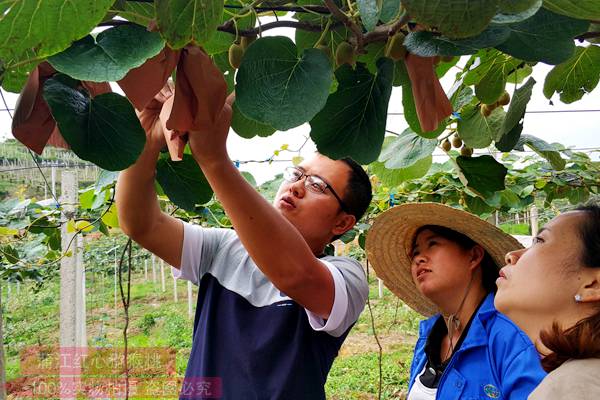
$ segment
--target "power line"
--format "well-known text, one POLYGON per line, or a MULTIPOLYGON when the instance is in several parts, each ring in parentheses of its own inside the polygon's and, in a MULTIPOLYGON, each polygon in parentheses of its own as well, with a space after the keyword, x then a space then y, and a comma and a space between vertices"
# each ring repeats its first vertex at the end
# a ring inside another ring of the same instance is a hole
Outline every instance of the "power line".
MULTIPOLYGON (((542 114, 563 113, 573 113, 586 112, 584 113, 591 112, 600 112, 600 109, 584 109, 580 110, 544 110, 526 111, 526 114, 542 114)), ((394 113, 388 112, 387 116, 388 115, 403 115, 406 114, 402 112, 398 112, 394 113)))

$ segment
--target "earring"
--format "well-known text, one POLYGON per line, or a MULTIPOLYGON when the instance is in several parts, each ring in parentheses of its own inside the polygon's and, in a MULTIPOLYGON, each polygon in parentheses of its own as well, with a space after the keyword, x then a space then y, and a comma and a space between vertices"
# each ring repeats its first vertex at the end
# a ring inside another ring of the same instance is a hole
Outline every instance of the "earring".
POLYGON ((582 296, 579 294, 577 294, 574 296, 575 302, 580 303, 582 300, 582 296))

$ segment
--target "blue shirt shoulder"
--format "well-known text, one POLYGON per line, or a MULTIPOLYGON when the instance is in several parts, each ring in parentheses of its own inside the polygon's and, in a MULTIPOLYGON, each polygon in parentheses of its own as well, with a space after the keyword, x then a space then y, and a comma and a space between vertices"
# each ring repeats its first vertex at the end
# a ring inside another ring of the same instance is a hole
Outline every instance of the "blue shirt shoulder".
MULTIPOLYGON (((546 374, 541 367, 539 354, 530 339, 511 321, 494 308, 494 294, 488 294, 473 319, 471 325, 461 346, 453 355, 440 381, 438 389, 437 399, 526 399, 528 395, 539 384, 546 374)), ((437 315, 421 322, 418 340, 416 344, 410 375, 409 389, 413 385, 416 377, 425 366, 427 359, 424 349, 428 337, 439 315, 437 315)))

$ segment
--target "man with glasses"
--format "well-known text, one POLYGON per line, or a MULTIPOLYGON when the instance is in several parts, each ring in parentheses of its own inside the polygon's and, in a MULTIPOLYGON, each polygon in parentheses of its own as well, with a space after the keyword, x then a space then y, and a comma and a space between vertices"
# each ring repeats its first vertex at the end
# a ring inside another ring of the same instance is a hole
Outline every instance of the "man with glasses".
POLYGON ((319 154, 284 172, 284 178, 272 205, 247 183, 228 157, 225 144, 230 124, 232 99, 228 99, 220 118, 209 132, 189 132, 189 142, 192 153, 233 224, 234 230, 201 227, 183 222, 160 211, 154 189, 154 172, 159 151, 166 144, 161 129, 148 129, 145 149, 135 164, 120 174, 117 186, 117 206, 122 230, 141 245, 174 266, 174 275, 199 285, 192 349, 180 398, 266 399, 324 399, 327 375, 343 341, 363 309, 369 289, 360 263, 345 257, 324 256, 324 250, 327 245, 353 227, 366 211, 371 199, 371 185, 365 171, 351 159, 333 160, 319 154))

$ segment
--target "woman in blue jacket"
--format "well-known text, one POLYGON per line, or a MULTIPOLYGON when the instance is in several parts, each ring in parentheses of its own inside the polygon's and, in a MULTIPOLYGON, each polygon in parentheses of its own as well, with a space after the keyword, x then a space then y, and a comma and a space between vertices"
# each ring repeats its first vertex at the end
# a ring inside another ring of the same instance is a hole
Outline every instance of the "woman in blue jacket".
POLYGON ((455 399, 525 399, 545 376, 538 353, 530 339, 514 324, 494 308, 495 283, 506 252, 522 247, 515 239, 474 215, 433 202, 397 206, 380 215, 373 225, 367 239, 367 253, 379 278, 409 306, 428 318, 421 323, 411 368, 408 400, 455 399))

